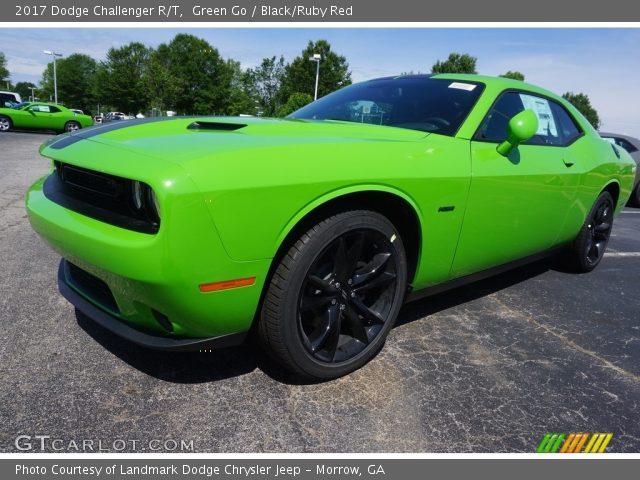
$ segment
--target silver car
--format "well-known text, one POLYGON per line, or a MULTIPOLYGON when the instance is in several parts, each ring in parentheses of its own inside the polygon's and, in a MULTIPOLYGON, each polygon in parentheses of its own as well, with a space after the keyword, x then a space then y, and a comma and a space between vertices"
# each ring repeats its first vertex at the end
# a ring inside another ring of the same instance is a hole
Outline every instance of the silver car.
MULTIPOLYGON (((604 139, 609 141, 617 146, 625 149, 640 166, 640 139, 621 134, 605 132, 600 132, 600 136, 604 139)), ((640 167, 637 170, 634 189, 628 203, 629 206, 640 207, 640 167)))

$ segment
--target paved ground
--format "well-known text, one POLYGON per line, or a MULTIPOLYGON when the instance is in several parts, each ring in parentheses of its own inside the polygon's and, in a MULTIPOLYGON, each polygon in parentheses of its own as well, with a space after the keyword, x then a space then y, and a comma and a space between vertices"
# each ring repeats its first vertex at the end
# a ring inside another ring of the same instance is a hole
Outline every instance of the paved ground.
POLYGON ((0 135, 0 302, 0 451, 14 451, 17 435, 48 435, 61 441, 46 444, 48 449, 86 440, 103 441, 103 448, 122 449, 121 440, 148 450, 151 439, 193 442, 194 451, 246 452, 532 452, 545 432, 614 432, 609 451, 640 452, 640 237, 640 210, 625 210, 616 222, 610 254, 593 274, 574 275, 553 269, 553 262, 542 262, 405 307, 381 354, 363 369, 337 381, 316 385, 298 385, 250 346, 203 354, 162 354, 133 347, 74 314, 72 307, 58 295, 55 282, 58 259, 30 230, 22 203, 27 184, 47 171, 48 163, 37 155, 37 146, 50 136, 43 134, 12 133, 0 135))

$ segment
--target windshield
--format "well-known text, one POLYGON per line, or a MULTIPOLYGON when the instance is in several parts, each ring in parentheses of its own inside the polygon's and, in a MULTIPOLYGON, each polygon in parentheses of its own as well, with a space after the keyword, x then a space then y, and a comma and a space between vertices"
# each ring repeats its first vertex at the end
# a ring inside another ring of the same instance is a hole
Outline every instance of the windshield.
POLYGON ((318 120, 334 120, 381 125, 438 133, 453 136, 469 113, 484 88, 482 84, 474 82, 446 80, 427 77, 406 76, 402 77, 378 79, 349 86, 326 96, 291 114, 288 118, 318 120))

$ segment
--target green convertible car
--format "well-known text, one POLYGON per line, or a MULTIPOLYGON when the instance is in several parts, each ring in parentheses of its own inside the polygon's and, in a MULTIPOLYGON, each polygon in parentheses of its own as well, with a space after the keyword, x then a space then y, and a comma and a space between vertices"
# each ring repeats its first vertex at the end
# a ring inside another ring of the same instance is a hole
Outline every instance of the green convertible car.
POLYGON ((93 120, 90 116, 77 113, 61 105, 57 104, 37 102, 24 102, 15 105, 10 108, 0 108, 0 132, 8 131, 14 128, 21 129, 53 130, 59 132, 72 132, 93 125, 93 120))
POLYGON ((34 183, 25 200, 32 226, 62 257, 58 274, 60 291, 77 309, 109 330, 137 344, 165 350, 199 350, 241 343, 250 330, 280 364, 302 376, 328 380, 359 368, 379 351, 405 301, 467 282, 563 248, 567 259, 577 271, 590 271, 602 260, 614 218, 629 198, 637 164, 625 151, 603 140, 577 110, 559 96, 519 81, 470 75, 413 75, 376 79, 347 87, 306 106, 285 119, 204 117, 155 119, 110 124, 54 138, 41 146, 41 154, 52 160, 52 173, 34 183))

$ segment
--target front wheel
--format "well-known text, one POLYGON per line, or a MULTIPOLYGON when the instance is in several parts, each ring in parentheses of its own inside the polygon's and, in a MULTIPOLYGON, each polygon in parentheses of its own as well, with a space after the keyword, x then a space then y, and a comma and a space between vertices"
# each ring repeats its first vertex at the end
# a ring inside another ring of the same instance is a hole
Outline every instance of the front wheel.
POLYGON ((65 124, 64 131, 67 132, 74 132, 80 129, 81 129, 81 125, 78 122, 74 121, 70 121, 65 124))
POLYGON ((609 192, 603 191, 596 200, 579 233, 575 240, 571 243, 569 254, 570 265, 575 271, 583 273, 592 271, 600 262, 604 255, 610 236, 613 224, 614 204, 612 196, 609 192))
POLYGON ((12 127, 12 123, 10 118, 5 116, 0 116, 0 132, 4 132, 9 131, 12 127))
POLYGON ((407 278, 406 256, 401 238, 391 222, 383 216, 374 212, 361 210, 341 213, 320 222, 303 234, 283 257, 268 285, 259 320, 258 333, 263 347, 288 370, 305 377, 326 380, 344 375, 359 368, 377 354, 393 325, 404 300, 407 278))

